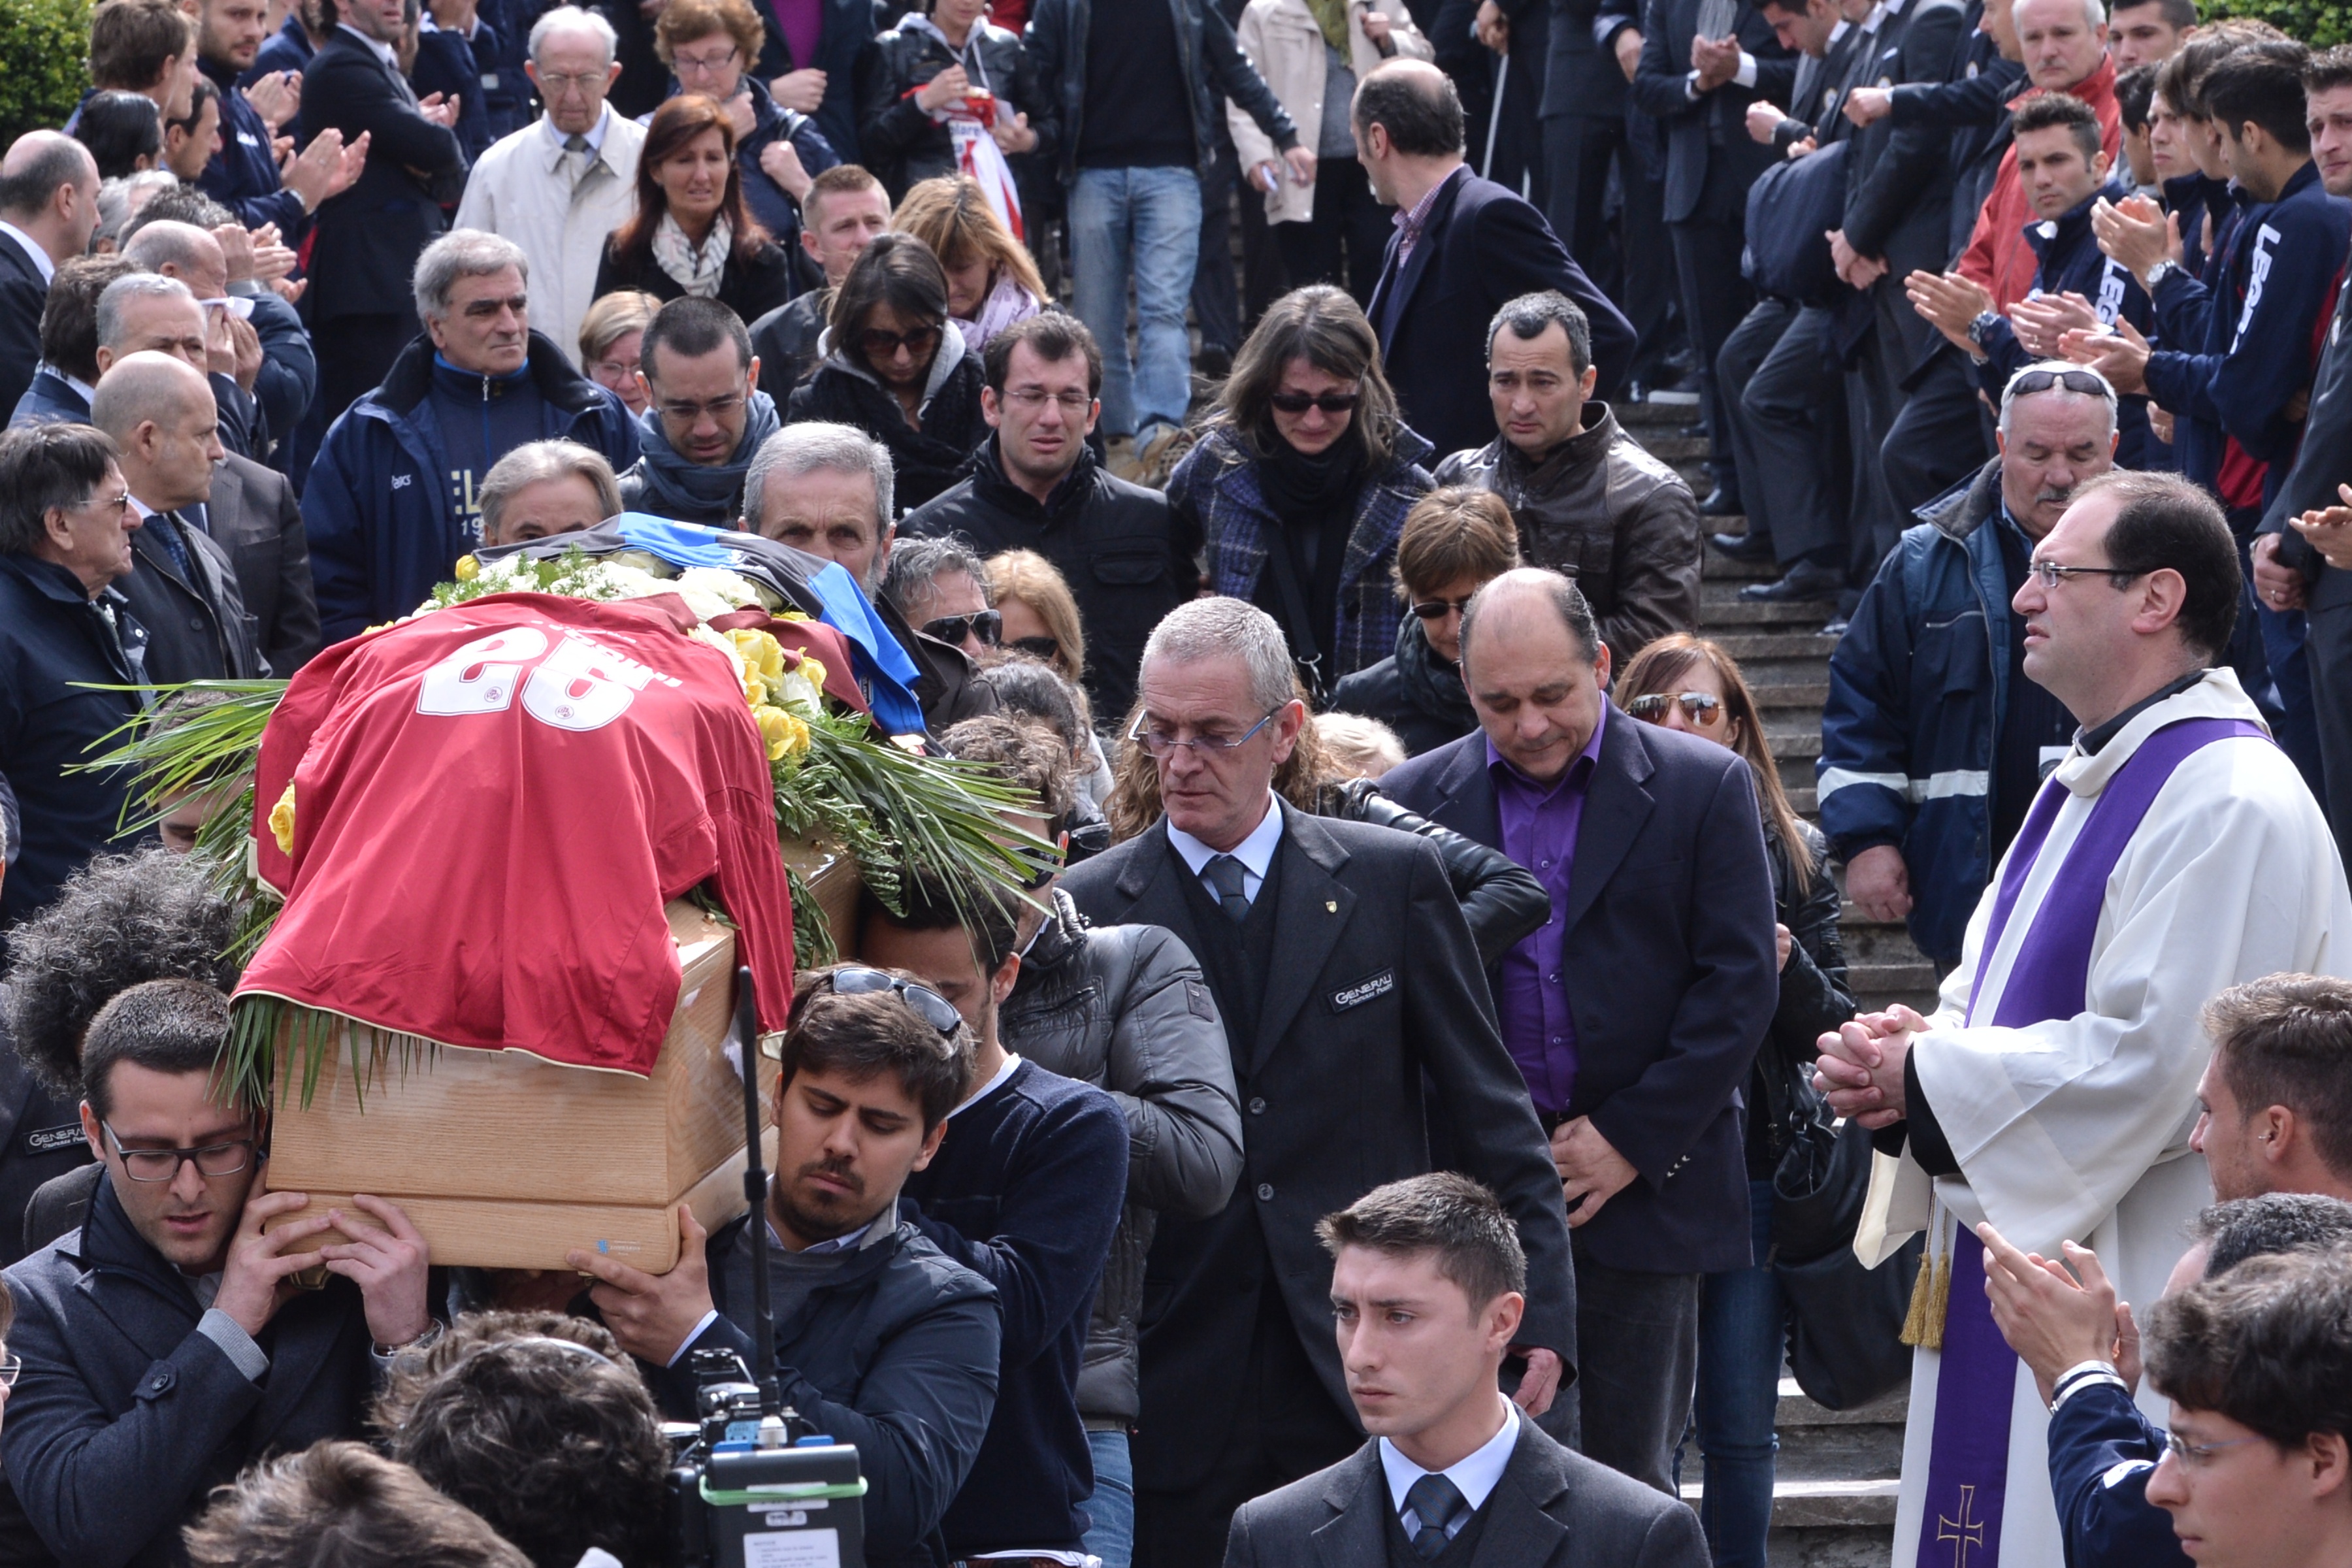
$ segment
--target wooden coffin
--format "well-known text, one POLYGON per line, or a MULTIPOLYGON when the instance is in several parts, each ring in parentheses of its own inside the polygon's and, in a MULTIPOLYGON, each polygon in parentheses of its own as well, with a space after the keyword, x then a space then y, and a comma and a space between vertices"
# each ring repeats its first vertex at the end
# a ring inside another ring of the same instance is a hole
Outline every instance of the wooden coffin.
MULTIPOLYGON (((449 1048, 416 1055, 404 1067, 395 1052, 379 1048, 362 1104, 348 1060, 349 1037, 333 1047, 309 1107, 280 1095, 265 1178, 269 1190, 304 1192, 310 1203, 282 1224, 369 1194, 396 1202, 427 1239, 434 1264, 562 1269, 568 1250, 599 1251, 652 1273, 667 1272, 678 1256, 677 1205, 684 1202, 710 1231, 744 1211, 741 1082, 726 1052, 733 1012, 734 933, 683 900, 667 910, 684 974, 676 1013, 650 1078, 551 1064, 521 1053, 449 1048)), ((854 919, 857 879, 847 861, 816 856, 802 863, 822 906, 843 908, 832 929, 846 933, 854 919)), ((769 1121, 776 1065, 764 1050, 760 1057, 763 1126, 769 1121)))

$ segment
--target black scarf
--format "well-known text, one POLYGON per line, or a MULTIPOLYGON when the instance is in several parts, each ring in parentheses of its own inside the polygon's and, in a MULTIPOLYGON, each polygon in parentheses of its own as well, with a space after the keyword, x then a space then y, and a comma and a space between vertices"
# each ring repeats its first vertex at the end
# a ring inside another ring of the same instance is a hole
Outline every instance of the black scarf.
MULTIPOLYGON (((1338 590, 1361 484, 1362 455, 1358 442, 1344 437, 1318 455, 1304 454, 1276 437, 1272 458, 1257 466, 1264 500, 1282 526, 1279 538, 1268 542, 1268 549, 1286 549, 1307 601, 1319 653, 1328 651, 1335 644, 1338 590)), ((1288 623, 1278 608, 1276 618, 1288 623)))
POLYGON ((1403 694, 1410 706, 1448 724, 1460 734, 1475 731, 1479 722, 1462 679, 1458 664, 1444 659, 1428 641, 1419 618, 1408 613, 1401 625, 1394 651, 1396 666, 1403 694))

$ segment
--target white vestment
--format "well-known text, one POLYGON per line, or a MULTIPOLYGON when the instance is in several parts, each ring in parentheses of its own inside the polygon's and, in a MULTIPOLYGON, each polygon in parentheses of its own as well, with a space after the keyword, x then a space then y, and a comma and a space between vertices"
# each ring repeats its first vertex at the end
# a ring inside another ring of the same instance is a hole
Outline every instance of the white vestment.
MULTIPOLYGON (((2215 668, 2200 683, 2141 711, 2095 755, 2073 750, 2046 786, 2067 790, 1993 952, 1984 950, 2006 858, 1970 920, 1961 963, 1943 984, 1937 1012, 1913 1048, 1918 1084, 1963 1175, 1929 1180, 1907 1152, 1900 1162, 1880 1157, 1855 1249, 1873 1266, 1915 1232, 1931 1230, 1930 1255, 1948 1248, 1955 1226, 1989 1220, 2016 1247, 2053 1258, 2065 1238, 2094 1247, 2123 1300, 2145 1310, 2186 1247, 2183 1227, 2212 1196, 2204 1162, 2187 1148, 2197 1113, 2196 1087, 2212 1051, 2200 1018, 2205 1002, 2228 986, 2283 971, 2352 975, 2352 902, 2329 827, 2295 767, 2275 745, 2256 737, 2221 738, 2184 757, 2153 801, 2105 881, 2081 1013, 2023 1027, 1962 1026, 1982 974, 1974 1016, 1990 1019, 2040 906, 2103 789, 2153 731, 2187 718, 2261 720, 2231 673, 2215 668)), ((1893 1560, 1895 1568, 2063 1568, 2044 1447, 2047 1415, 2029 1369, 2016 1367, 2006 1491, 1998 1543, 1960 1539, 1920 1551, 1941 1356, 1923 1349, 1916 1352, 1893 1560)), ((2143 1385, 2141 1406, 2161 1425, 2167 1406, 2143 1385)))

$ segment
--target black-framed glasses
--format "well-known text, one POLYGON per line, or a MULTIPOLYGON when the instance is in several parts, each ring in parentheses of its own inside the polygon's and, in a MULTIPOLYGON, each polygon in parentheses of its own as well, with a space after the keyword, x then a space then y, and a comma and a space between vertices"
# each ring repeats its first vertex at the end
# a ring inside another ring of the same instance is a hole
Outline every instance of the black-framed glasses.
POLYGON ((203 1177, 224 1177, 243 1172, 250 1163, 257 1144, 254 1139, 233 1140, 195 1148, 155 1150, 128 1150, 110 1124, 100 1123, 131 1180, 145 1183, 173 1182, 184 1163, 193 1163, 203 1177))
POLYGON ((925 622, 920 629, 926 635, 951 644, 961 645, 968 635, 974 637, 985 647, 998 647, 1002 630, 1001 612, 990 609, 971 614, 938 617, 925 622))
POLYGON ((903 346, 917 360, 927 358, 937 350, 942 339, 942 329, 937 325, 918 326, 902 334, 877 328, 866 328, 858 334, 857 343, 865 358, 870 363, 884 361, 903 346))
POLYGON ((730 395, 702 403, 681 401, 664 401, 657 405, 664 419, 673 424, 690 426, 698 422, 706 414, 722 424, 743 408, 747 400, 743 395, 730 395))
POLYGON ((1192 748, 1197 755, 1215 755, 1232 752, 1245 744, 1269 723, 1282 710, 1278 707, 1270 710, 1255 723, 1238 736, 1229 739, 1214 735, 1201 735, 1189 739, 1179 739, 1165 731, 1147 728, 1145 716, 1139 715, 1127 734, 1128 739, 1142 746, 1155 761, 1164 761, 1182 748, 1192 748))
POLYGON ((1313 407, 1329 415, 1350 414, 1359 405, 1361 394, 1356 392, 1341 393, 1328 392, 1318 395, 1291 392, 1278 392, 1269 395, 1269 403, 1275 409, 1288 415, 1303 415, 1313 407))
POLYGON ((1050 636, 1034 636, 1013 639, 1004 645, 1008 648, 1049 661, 1057 658, 1061 647, 1057 638, 1050 636))
POLYGON ((1411 613, 1424 622, 1433 622, 1444 619, 1449 613, 1459 613, 1466 610, 1470 596, 1454 599, 1437 598, 1412 604, 1410 607, 1411 613))
POLYGON ((1721 700, 1713 694, 1692 691, 1677 693, 1650 693, 1633 699, 1625 704, 1625 710, 1634 718, 1654 723, 1663 721, 1670 704, 1678 704, 1687 721, 1702 727, 1711 727, 1720 717, 1723 706, 1721 700))
POLYGON ((2064 578, 2074 576, 2105 575, 2116 580, 2116 586, 2147 574, 2144 571, 2128 571, 2105 565, 2063 565, 2046 560, 2035 560, 2029 563, 2029 573, 2046 592, 2054 591, 2064 578))
POLYGON ((868 966, 851 965, 834 970, 831 975, 832 988, 836 994, 854 995, 895 992, 916 1015, 945 1037, 952 1038, 964 1021, 955 1006, 934 990, 917 983, 906 981, 868 966))
POLYGON ((2003 403, 2060 388, 2080 395, 2109 401, 2116 397, 2113 386, 2095 372, 2085 370, 2037 369, 2021 372, 2010 382, 2004 393, 2003 403))

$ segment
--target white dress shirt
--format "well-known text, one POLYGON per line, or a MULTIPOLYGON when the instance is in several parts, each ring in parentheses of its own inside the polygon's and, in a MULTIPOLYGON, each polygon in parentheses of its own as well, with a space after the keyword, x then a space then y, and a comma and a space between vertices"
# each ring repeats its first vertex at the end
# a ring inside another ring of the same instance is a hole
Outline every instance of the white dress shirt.
POLYGON ((1393 1508, 1399 1514, 1408 1538, 1418 1532, 1418 1517, 1406 1508, 1405 1499, 1412 1486, 1429 1474, 1443 1473, 1464 1497, 1467 1505, 1447 1526, 1448 1539, 1459 1534, 1501 1479, 1517 1441, 1520 1415, 1509 1400, 1497 1393, 1506 1415, 1499 1431, 1482 1447, 1442 1472, 1430 1472, 1402 1454, 1385 1436, 1378 1439, 1379 1453, 1393 1508))
MULTIPOLYGON (((1253 901, 1268 874, 1282 835, 1283 812, 1269 790, 1265 813, 1257 827, 1229 853, 1244 867, 1244 896, 1253 901)), ((1194 876, 1199 878, 1209 860, 1221 852, 1170 823, 1166 836, 1194 876)))

